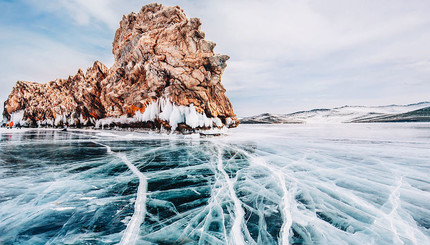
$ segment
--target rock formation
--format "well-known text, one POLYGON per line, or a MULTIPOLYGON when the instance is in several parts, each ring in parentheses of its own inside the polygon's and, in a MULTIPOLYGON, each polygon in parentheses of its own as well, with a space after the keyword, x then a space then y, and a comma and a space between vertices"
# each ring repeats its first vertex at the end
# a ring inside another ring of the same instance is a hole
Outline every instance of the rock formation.
POLYGON ((229 99, 225 95, 225 90, 221 82, 221 75, 226 67, 227 55, 218 55, 213 52, 216 43, 205 40, 205 35, 200 29, 201 23, 198 18, 188 18, 179 7, 168 7, 157 4, 151 4, 143 7, 139 12, 123 16, 113 42, 113 53, 116 60, 110 69, 97 60, 85 73, 79 69, 77 74, 66 79, 59 79, 43 84, 18 81, 5 103, 3 116, 9 120, 15 120, 27 125, 78 126, 101 126, 106 125, 122 127, 165 128, 170 130, 181 129, 206 129, 214 127, 234 127, 239 124, 229 99))

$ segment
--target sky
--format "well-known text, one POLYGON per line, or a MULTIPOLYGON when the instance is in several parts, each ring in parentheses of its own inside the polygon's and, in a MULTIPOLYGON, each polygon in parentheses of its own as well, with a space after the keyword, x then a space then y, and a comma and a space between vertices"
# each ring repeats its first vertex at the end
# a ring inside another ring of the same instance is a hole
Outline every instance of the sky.
MULTIPOLYGON (((426 0, 323 0, 167 0, 158 2, 170 6, 179 5, 189 17, 199 17, 202 21, 202 29, 206 34, 206 39, 216 42, 215 52, 231 56, 222 81, 236 113, 239 117, 255 115, 266 112, 277 113, 286 113, 317 108, 329 108, 346 105, 374 105, 407 104, 430 100, 430 1, 426 0)), ((98 60, 109 66, 113 65, 112 44, 114 34, 123 15, 139 11, 141 7, 151 1, 123 0, 0 0, 0 101, 5 101, 17 80, 45 82, 74 75, 79 68, 85 69, 98 60)))

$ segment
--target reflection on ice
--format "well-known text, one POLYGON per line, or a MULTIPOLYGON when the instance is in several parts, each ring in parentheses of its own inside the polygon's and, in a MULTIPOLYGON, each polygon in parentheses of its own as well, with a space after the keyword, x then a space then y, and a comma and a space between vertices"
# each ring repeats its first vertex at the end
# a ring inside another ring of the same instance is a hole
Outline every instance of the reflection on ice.
POLYGON ((0 244, 155 244, 314 244, 430 244, 430 151, 430 126, 425 124, 364 125, 308 126, 304 125, 266 126, 241 126, 228 136, 211 138, 145 135, 113 132, 87 131, 60 132, 53 130, 0 131, 0 244))

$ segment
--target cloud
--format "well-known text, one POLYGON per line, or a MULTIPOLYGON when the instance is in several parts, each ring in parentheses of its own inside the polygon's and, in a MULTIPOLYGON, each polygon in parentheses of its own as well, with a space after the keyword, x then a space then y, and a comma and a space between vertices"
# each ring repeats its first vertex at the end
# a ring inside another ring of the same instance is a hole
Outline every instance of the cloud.
POLYGON ((0 61, 0 83, 1 85, 0 96, 4 101, 17 80, 27 81, 46 82, 60 78, 67 78, 67 76, 75 74, 80 67, 85 68, 91 65, 95 57, 89 54, 77 51, 61 43, 56 42, 43 36, 38 35, 30 32, 11 30, 0 27, 0 32, 8 36, 7 41, 1 40, 0 51, 2 58, 0 61))
POLYGON ((59 17, 63 17, 65 15, 73 20, 76 25, 91 25, 96 23, 100 23, 113 30, 117 29, 119 26, 119 22, 123 14, 127 14, 133 11, 139 11, 142 6, 142 1, 133 0, 129 1, 107 0, 61 0, 57 1, 43 0, 25 0, 26 3, 38 11, 47 12, 51 14, 55 14, 59 17))
POLYGON ((430 18, 428 14, 430 7, 429 2, 419 1, 410 2, 398 1, 258 1, 229 1, 210 1, 207 11, 202 14, 206 20, 203 25, 209 39, 217 40, 218 51, 229 54, 231 58, 223 80, 227 87, 231 86, 234 90, 228 90, 233 100, 244 101, 243 96, 252 94, 253 98, 248 101, 254 105, 248 107, 244 104, 236 107, 239 114, 256 113, 254 108, 264 108, 260 112, 269 111, 288 112, 294 110, 312 107, 327 107, 337 100, 337 105, 357 103, 365 104, 371 101, 377 104, 394 103, 410 103, 421 100, 429 100, 427 96, 407 84, 420 84, 422 91, 430 89, 430 85, 423 85, 429 81, 430 73, 424 68, 430 54, 430 49, 426 47, 430 40, 430 18), (421 68, 412 70, 410 64, 424 64, 421 68), (259 101, 262 105, 256 106, 254 101, 259 101))
MULTIPOLYGON (((328 0, 324 1, 262 0, 161 0, 164 5, 180 5, 189 17, 198 17, 202 19, 202 29, 206 34, 206 38, 217 43, 216 52, 231 55, 222 81, 238 115, 247 115, 270 111, 279 113, 318 107, 340 106, 346 104, 377 104, 410 103, 429 99, 425 92, 430 90, 429 48, 430 38, 430 1, 383 0, 379 1, 363 0, 328 0)), ((6 80, 26 79, 44 81, 73 74, 78 66, 83 68, 96 59, 110 63, 112 59, 110 52, 112 39, 122 15, 139 11, 142 5, 150 1, 92 0, 61 0, 57 1, 39 0, 21 0, 19 7, 28 7, 25 13, 19 13, 19 9, 3 15, 9 26, 3 26, 0 51, 3 57, 11 57, 1 63, 4 76, 1 81, 2 91, 7 91, 11 85, 6 80), (12 23, 13 14, 21 14, 20 22, 12 23), (55 67, 57 73, 53 74, 48 67, 55 67)), ((9 3, 15 6, 19 3, 9 3)))

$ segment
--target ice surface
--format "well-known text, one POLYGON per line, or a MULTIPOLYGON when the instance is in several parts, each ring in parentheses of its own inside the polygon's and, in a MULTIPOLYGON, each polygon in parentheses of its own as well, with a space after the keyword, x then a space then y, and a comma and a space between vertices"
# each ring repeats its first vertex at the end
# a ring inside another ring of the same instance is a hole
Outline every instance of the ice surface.
POLYGON ((430 244, 430 124, 407 124, 279 125, 241 125, 226 136, 205 138, 190 136, 146 134, 109 131, 8 130, 0 129, 0 244, 130 244, 399 244, 430 244))

